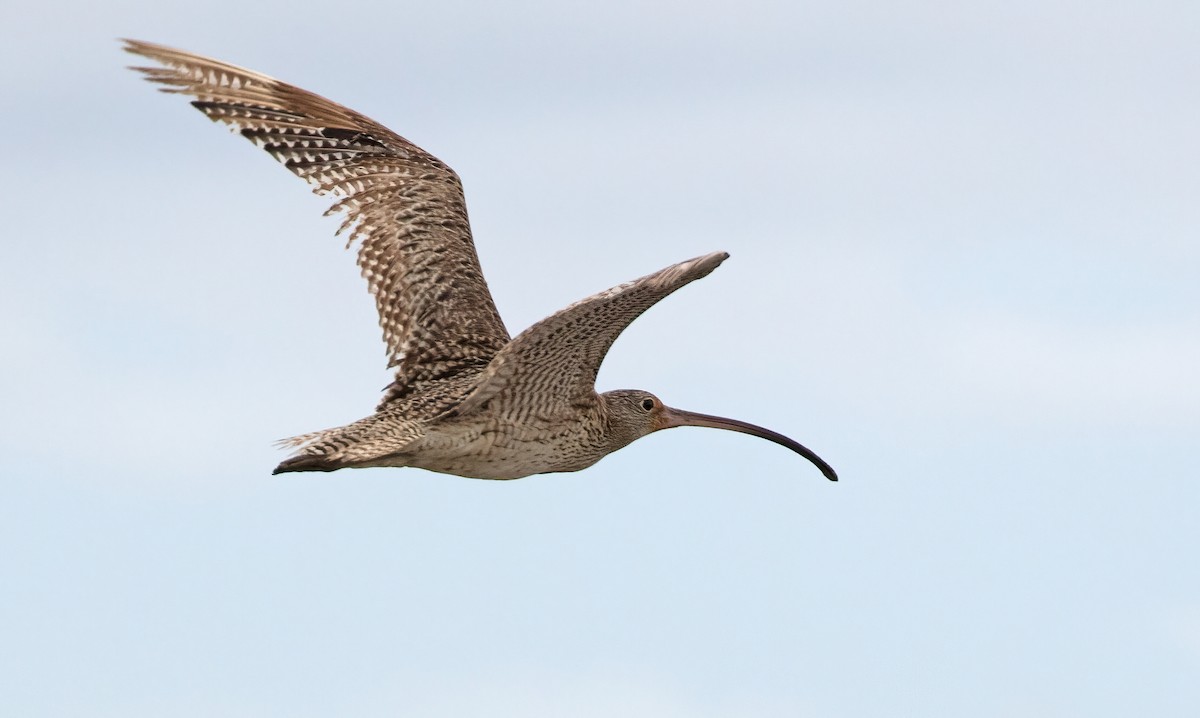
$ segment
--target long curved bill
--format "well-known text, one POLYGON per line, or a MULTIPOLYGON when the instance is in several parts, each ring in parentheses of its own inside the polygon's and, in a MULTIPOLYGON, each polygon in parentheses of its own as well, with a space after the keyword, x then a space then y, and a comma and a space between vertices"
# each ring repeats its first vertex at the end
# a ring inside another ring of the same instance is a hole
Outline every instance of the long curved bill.
POLYGON ((742 421, 664 407, 664 416, 663 429, 684 426, 691 426, 730 430, 759 437, 781 445, 801 455, 811 462, 831 481, 838 481, 837 475, 833 468, 815 453, 799 443, 785 436, 765 428, 742 421))

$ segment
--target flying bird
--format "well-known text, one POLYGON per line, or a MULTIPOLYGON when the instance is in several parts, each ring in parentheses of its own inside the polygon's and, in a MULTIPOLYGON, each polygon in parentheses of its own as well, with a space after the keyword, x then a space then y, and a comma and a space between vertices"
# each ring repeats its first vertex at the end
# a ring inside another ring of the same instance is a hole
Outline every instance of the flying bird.
POLYGON ((394 378, 373 414, 347 425, 301 435, 279 442, 296 450, 273 473, 369 467, 413 467, 479 479, 514 479, 541 473, 579 471, 651 432, 685 425, 721 429, 759 436, 807 457, 832 482, 837 473, 811 450, 779 433, 745 422, 670 408, 648 390, 595 391, 598 368, 617 336, 639 315, 677 289, 712 272, 729 254, 718 252, 691 259, 578 301, 510 338, 482 275, 469 224, 459 175, 437 158, 369 118, 303 89, 228 63, 155 44, 126 39, 124 49, 159 65, 133 68, 167 92, 190 96, 192 105, 214 121, 229 125, 315 188, 315 193, 337 198, 327 214, 342 213, 348 248, 357 243, 357 262, 375 300, 394 378))

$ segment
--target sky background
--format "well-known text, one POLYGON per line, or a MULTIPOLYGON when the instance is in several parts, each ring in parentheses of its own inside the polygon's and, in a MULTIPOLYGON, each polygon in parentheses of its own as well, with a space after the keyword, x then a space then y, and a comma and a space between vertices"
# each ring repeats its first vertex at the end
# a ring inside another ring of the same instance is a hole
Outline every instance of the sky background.
POLYGON ((0 704, 18 716, 814 716, 1194 716, 1200 707, 1200 377, 1200 5, 1194 2, 541 2, 4 2, 0 39, 5 157, 0 275, 0 704), (726 249, 732 259, 642 316, 612 349, 598 388, 647 388, 677 407, 745 419, 789 434, 827 458, 843 479, 832 485, 799 456, 749 436, 691 428, 655 434, 581 472, 491 483, 397 468, 272 477, 278 438, 348 422, 370 413, 388 376, 372 303, 320 200, 264 154, 126 71, 121 35, 173 45, 266 72, 364 112, 439 156, 464 177, 481 264, 512 333, 583 296, 699 254, 726 249))

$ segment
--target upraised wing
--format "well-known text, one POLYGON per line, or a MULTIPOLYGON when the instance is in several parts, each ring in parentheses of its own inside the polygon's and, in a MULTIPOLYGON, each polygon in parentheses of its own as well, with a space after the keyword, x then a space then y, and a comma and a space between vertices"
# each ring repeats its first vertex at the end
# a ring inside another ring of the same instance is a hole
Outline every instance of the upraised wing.
POLYGON ((500 351, 488 366, 476 388, 448 416, 468 414, 490 403, 490 410, 501 414, 540 415, 548 418, 569 410, 571 405, 592 395, 598 370, 609 349, 621 332, 650 307, 681 287, 710 273, 730 255, 722 251, 673 265, 657 272, 599 293, 575 303, 530 327, 500 351))
POLYGON ((205 57, 149 43, 127 40, 125 50, 160 63, 162 67, 136 67, 151 81, 164 85, 161 91, 194 96, 193 105, 211 119, 231 126, 313 186, 315 193, 340 198, 326 213, 344 212, 344 221, 338 233, 350 229, 347 247, 359 240, 358 263, 376 302, 391 367, 397 368, 396 379, 383 402, 405 395, 413 384, 452 376, 467 368, 482 369, 510 339, 487 287, 472 240, 461 181, 455 172, 436 158, 372 120, 324 98, 261 74, 205 57))

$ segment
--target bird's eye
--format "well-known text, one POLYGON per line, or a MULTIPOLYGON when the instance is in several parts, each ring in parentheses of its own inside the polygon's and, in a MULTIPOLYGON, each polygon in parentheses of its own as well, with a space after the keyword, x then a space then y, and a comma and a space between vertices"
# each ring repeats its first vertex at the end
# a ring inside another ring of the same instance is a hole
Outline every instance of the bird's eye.
POLYGON ((655 406, 655 401, 651 398, 646 398, 642 400, 641 405, 642 408, 647 411, 651 411, 655 406))

